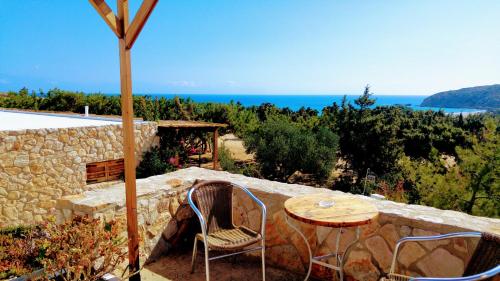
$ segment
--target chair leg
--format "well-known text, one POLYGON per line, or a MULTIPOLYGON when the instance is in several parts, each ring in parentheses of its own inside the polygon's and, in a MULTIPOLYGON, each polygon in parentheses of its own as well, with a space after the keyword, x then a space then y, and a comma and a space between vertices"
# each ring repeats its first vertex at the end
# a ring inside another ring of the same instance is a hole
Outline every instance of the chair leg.
POLYGON ((194 242, 192 257, 191 268, 191 273, 194 273, 195 269, 195 265, 197 253, 197 249, 198 239, 196 238, 195 237, 194 242))
POLYGON ((205 259, 206 278, 206 281, 210 281, 209 261, 209 259, 208 246, 206 242, 207 241, 204 241, 205 259))
POLYGON ((266 280, 265 276, 266 278, 265 269, 265 242, 266 241, 262 240, 262 248, 261 252, 262 264, 262 280, 264 281, 266 280))

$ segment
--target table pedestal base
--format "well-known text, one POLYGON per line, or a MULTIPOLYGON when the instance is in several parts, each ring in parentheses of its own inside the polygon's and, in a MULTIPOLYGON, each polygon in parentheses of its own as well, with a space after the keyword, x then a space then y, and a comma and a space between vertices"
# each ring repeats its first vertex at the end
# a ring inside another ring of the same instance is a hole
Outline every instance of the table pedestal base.
POLYGON ((358 225, 356 228, 356 236, 354 240, 347 247, 344 253, 339 253, 340 242, 342 234, 343 229, 339 227, 336 237, 335 252, 333 253, 321 256, 313 256, 308 240, 300 230, 300 229, 291 223, 288 215, 285 216, 287 224, 299 234, 304 240, 306 244, 308 250, 309 256, 309 264, 306 276, 304 280, 305 281, 310 277, 311 272, 313 263, 325 267, 336 270, 341 281, 345 280, 343 271, 344 259, 347 255, 353 245, 359 241, 360 232, 360 228, 358 225), (328 263, 321 261, 332 257, 336 257, 336 265, 332 265, 328 263))

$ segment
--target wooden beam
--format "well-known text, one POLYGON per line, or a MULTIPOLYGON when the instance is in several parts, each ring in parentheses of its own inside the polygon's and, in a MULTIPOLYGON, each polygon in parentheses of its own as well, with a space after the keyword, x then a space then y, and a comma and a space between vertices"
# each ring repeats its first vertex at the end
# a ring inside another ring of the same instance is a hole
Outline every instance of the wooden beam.
POLYGON ((140 33, 146 22, 153 10, 158 1, 159 0, 143 0, 143 1, 132 22, 128 28, 127 28, 125 37, 126 41, 126 48, 131 49, 135 41, 140 33))
MULTIPOLYGON (((125 38, 122 36, 119 40, 120 74, 121 88, 121 102, 123 134, 123 145, 125 164, 125 177, 127 220, 128 243, 129 273, 138 273, 130 277, 130 281, 140 281, 139 242, 137 211, 136 176, 135 145, 133 102, 132 94, 131 61, 130 50, 126 46, 125 38)), ((122 30, 127 30, 129 21, 128 18, 129 13, 127 0, 117 0, 118 10, 118 17, 122 26, 122 30)))
POLYGON ((129 11, 128 0, 117 0, 118 12, 118 18, 122 21, 124 33, 125 34, 129 26, 129 11))
POLYGON ((106 3, 104 0, 89 0, 89 1, 106 23, 117 36, 119 38, 123 37, 124 32, 123 31, 121 24, 119 24, 119 21, 111 9, 106 3))
POLYGON ((213 133, 213 155, 212 159, 213 163, 213 169, 216 170, 218 169, 218 128, 216 128, 213 133))

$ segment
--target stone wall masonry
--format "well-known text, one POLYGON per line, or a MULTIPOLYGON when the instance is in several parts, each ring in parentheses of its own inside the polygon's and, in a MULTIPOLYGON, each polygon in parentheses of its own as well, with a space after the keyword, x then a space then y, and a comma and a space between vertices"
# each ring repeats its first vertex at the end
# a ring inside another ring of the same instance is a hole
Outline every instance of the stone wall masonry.
MULTIPOLYGON (((196 179, 215 179, 231 181, 246 186, 266 204, 268 210, 266 228, 266 263, 296 272, 304 272, 308 263, 307 249, 302 239, 286 223, 283 208, 284 201, 293 196, 312 193, 343 194, 342 192, 293 184, 288 184, 252 178, 229 173, 192 167, 174 172, 137 181, 138 199, 138 212, 140 228, 142 261, 153 259, 160 254, 168 254, 168 250, 187 220, 194 219, 185 199, 186 192, 196 179)), ((351 280, 376 280, 388 273, 396 241, 404 236, 441 234, 458 231, 481 231, 500 234, 500 220, 473 216, 458 212, 442 210, 423 206, 410 205, 358 196, 360 198, 376 205, 380 212, 379 218, 371 224, 362 227, 360 240, 348 255, 344 270, 351 280)), ((477 244, 477 239, 455 239, 450 241, 411 243, 404 246, 398 259, 398 272, 412 275, 455 276, 462 274, 477 244)), ((103 189, 88 191, 83 194, 64 198, 57 202, 57 216, 59 220, 69 219, 74 215, 86 214, 106 219, 117 218, 125 218, 125 196, 123 184, 119 184, 103 189)), ((315 227, 296 221, 296 225, 302 229, 311 245, 315 255, 327 254, 333 251, 336 233, 340 230, 324 227, 315 227)), ((260 212, 256 205, 242 193, 236 192, 234 198, 234 222, 256 229, 260 222, 260 212)), ((324 280, 331 280, 331 272, 315 266, 312 275, 324 280)), ((347 242, 354 238, 354 229, 343 229, 341 249, 345 249, 347 242)))
MULTIPOLYGON (((163 175, 137 180, 137 207, 140 241, 141 263, 154 256, 165 252, 171 247, 171 241, 177 233, 183 221, 192 217, 193 213, 186 201, 186 194, 192 183, 168 178, 163 175)), ((126 223, 126 203, 124 183, 118 183, 107 188, 90 190, 78 195, 66 196, 58 200, 55 214, 57 222, 62 222, 70 219, 75 216, 89 216, 107 221, 114 219, 126 223)), ((124 227, 122 235, 126 237, 126 231, 124 227)))
MULTIPOLYGON (((40 222, 47 218, 56 205, 56 201, 63 196, 81 193, 90 188, 86 183, 86 164, 89 163, 123 158, 122 132, 121 125, 108 125, 104 126, 84 127, 53 129, 46 129, 7 131, 0 131, 0 227, 40 222)), ((156 144, 157 124, 152 122, 141 122, 135 124, 136 155, 139 160, 145 150, 156 144)))

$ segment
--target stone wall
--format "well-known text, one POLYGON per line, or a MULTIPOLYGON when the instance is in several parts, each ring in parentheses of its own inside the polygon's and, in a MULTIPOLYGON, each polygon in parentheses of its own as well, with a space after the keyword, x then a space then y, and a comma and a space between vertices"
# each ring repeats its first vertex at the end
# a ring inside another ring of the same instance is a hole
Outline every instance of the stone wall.
MULTIPOLYGON (((149 258, 155 250, 161 252, 167 250, 170 246, 168 242, 177 232, 182 221, 191 218, 193 214, 186 202, 186 193, 192 183, 176 179, 168 178, 163 175, 137 180, 137 206, 142 262, 149 258)), ((55 215, 58 222, 68 220, 77 215, 87 215, 107 221, 114 219, 126 222, 125 186, 123 182, 101 189, 90 190, 78 195, 66 196, 57 201, 55 215)), ((123 235, 126 236, 126 229, 123 229, 123 235)))
MULTIPOLYGON (((296 272, 304 272, 308 263, 307 249, 302 238, 286 224, 283 209, 283 202, 290 197, 308 193, 343 194, 341 192, 292 184, 287 184, 258 179, 222 172, 192 167, 167 174, 137 181, 139 229, 140 228, 142 261, 154 258, 160 254, 168 254, 168 250, 178 237, 187 221, 196 221, 185 200, 186 192, 196 179, 222 179, 248 186, 252 192, 266 204, 268 211, 266 229, 266 263, 296 272)), ((440 210, 428 207, 404 204, 358 196, 361 199, 376 205, 380 212, 379 218, 372 224, 362 227, 360 240, 349 253, 345 267, 346 274, 356 280, 377 280, 388 272, 395 244, 399 238, 411 235, 441 234, 457 231, 483 231, 500 234, 500 220, 471 216, 459 212, 440 210)), ((477 244, 477 239, 456 239, 449 241, 414 243, 404 246, 398 259, 399 271, 412 275, 457 276, 462 273, 477 244)), ((106 219, 125 218, 125 196, 123 184, 118 184, 108 188, 88 191, 83 194, 64 198, 57 202, 57 216, 59 220, 69 219, 73 216, 85 214, 106 219)), ((334 248, 335 236, 339 230, 323 227, 315 227, 297 222, 311 244, 315 255, 330 253, 334 248)), ((256 229, 260 221, 259 211, 253 202, 242 194, 237 192, 234 199, 234 221, 256 229)), ((341 250, 354 238, 354 229, 344 229, 341 250)), ((325 280, 331 279, 330 272, 315 266, 312 274, 325 280)))
MULTIPOLYGON (((56 205, 56 201, 65 195, 79 194, 89 189, 86 183, 86 167, 87 163, 123 158, 122 132, 121 125, 106 125, 106 126, 47 129, 8 131, 0 131, 0 227, 5 226, 40 222, 47 218, 56 205)), ((157 142, 156 137, 157 127, 156 123, 148 122, 135 123, 136 156, 140 158, 144 152, 157 142)))

